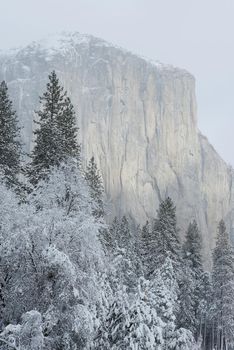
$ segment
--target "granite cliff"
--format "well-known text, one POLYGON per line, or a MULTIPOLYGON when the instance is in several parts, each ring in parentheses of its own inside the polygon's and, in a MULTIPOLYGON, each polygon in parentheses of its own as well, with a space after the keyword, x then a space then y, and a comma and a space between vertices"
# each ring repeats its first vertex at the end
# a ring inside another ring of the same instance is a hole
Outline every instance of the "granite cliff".
POLYGON ((208 262, 210 255, 210 250, 213 246, 218 220, 223 217, 232 233, 234 211, 233 171, 219 156, 205 137, 201 135, 197 127, 197 119, 194 77, 186 71, 145 59, 94 37, 73 33, 56 36, 32 44, 24 48, 0 53, 0 80, 6 80, 21 122, 23 126, 23 139, 28 151, 33 146, 33 120, 35 116, 34 110, 38 107, 38 95, 44 91, 48 73, 54 69, 70 95, 78 113, 78 122, 84 159, 89 159, 93 154, 102 173, 108 201, 112 207, 113 213, 119 215, 126 213, 141 223, 147 219, 155 216, 160 200, 169 195, 176 201, 179 223, 182 235, 190 219, 196 218, 201 228, 208 262))

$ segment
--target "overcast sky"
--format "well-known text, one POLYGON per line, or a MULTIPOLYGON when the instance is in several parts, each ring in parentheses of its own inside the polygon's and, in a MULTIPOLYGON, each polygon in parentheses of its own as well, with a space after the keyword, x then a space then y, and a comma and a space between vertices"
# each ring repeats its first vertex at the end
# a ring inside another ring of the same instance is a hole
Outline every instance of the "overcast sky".
POLYGON ((97 36, 142 55, 189 70, 196 78, 196 86, 198 105, 198 117, 200 130, 204 133, 226 161, 234 166, 234 23, 234 0, 39 0, 0 0, 0 49, 8 48, 27 44, 31 41, 39 39, 50 33, 66 30, 73 30, 97 36))

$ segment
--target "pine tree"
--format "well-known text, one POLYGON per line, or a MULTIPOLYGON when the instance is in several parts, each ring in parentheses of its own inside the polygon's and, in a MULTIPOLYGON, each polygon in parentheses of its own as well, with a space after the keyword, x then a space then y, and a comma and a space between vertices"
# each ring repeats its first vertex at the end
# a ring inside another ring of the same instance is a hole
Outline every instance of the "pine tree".
POLYGON ((214 344, 212 330, 213 332, 212 321, 212 312, 211 314, 212 306, 212 283, 211 274, 207 272, 203 272, 202 276, 201 277, 201 287, 199 288, 200 294, 199 298, 200 297, 198 314, 199 314, 201 318, 200 325, 200 332, 199 330, 201 341, 202 339, 202 344, 204 349, 212 349, 214 348, 214 344))
POLYGON ((104 217, 104 206, 103 202, 104 190, 101 176, 95 162, 94 156, 92 156, 90 160, 86 170, 85 177, 90 189, 90 195, 93 202, 94 209, 93 210, 94 216, 98 218, 104 217))
MULTIPOLYGON (((64 102, 63 113, 58 113, 57 118, 58 129, 60 134, 60 142, 61 152, 60 156, 62 161, 66 160, 67 157, 76 158, 80 162, 80 146, 77 141, 77 137, 78 129, 76 125, 76 116, 73 104, 71 102, 70 98, 66 96, 66 92, 64 95, 64 102)), ((54 74, 54 72, 51 73, 54 74)))
POLYGON ((134 229, 132 237, 133 241, 132 246, 133 246, 132 251, 132 258, 134 265, 135 272, 137 279, 138 279, 146 274, 145 273, 142 262, 142 237, 141 239, 142 231, 140 225, 136 226, 138 227, 134 227, 134 229))
POLYGON ((179 297, 178 295, 179 303, 179 311, 177 317, 177 321, 179 326, 191 330, 194 335, 197 331, 196 308, 195 288, 196 282, 195 277, 192 269, 186 260, 183 264, 183 273, 180 277, 179 286, 179 297))
POLYGON ((20 129, 17 118, 16 113, 13 109, 12 102, 9 98, 8 93, 8 89, 6 83, 3 81, 0 85, 0 170, 3 175, 7 185, 11 187, 17 185, 18 185, 18 177, 20 170, 20 160, 22 153, 20 139, 20 129))
POLYGON ((164 340, 162 335, 163 331, 164 323, 157 314, 155 304, 155 296, 151 287, 150 282, 141 277, 138 283, 138 287, 134 299, 130 306, 127 317, 123 335, 124 337, 124 349, 134 350, 137 349, 153 350, 156 349, 161 350, 163 347, 164 340))
POLYGON ((104 251, 107 256, 112 256, 114 251, 115 245, 115 241, 114 241, 112 233, 113 233, 113 222, 112 225, 109 227, 105 228, 101 228, 100 231, 99 238, 102 245, 104 251))
POLYGON ((184 265, 183 274, 180 283, 180 297, 181 305, 180 316, 181 326, 189 325, 189 329, 191 329, 198 338, 200 332, 202 319, 204 315, 201 315, 202 309, 200 305, 202 303, 201 294, 203 287, 203 282, 202 278, 203 274, 202 257, 202 241, 201 236, 195 219, 189 226, 186 232, 185 241, 183 247, 183 259, 184 265), (190 322, 188 321, 188 317, 190 318, 190 322))
POLYGON ((176 209, 170 197, 161 202, 158 213, 158 217, 154 220, 151 231, 148 224, 143 228, 142 233, 142 258, 144 262, 146 274, 147 279, 152 277, 156 269, 161 267, 164 263, 166 258, 169 257, 173 264, 176 274, 179 274, 179 271, 181 263, 181 248, 179 240, 176 219, 176 209))
POLYGON ((150 279, 154 274, 155 271, 158 267, 158 256, 159 234, 159 223, 158 219, 155 219, 153 223, 151 229, 151 225, 147 222, 146 223, 143 227, 141 233, 141 256, 144 273, 145 277, 150 279))
POLYGON ((130 251, 132 247, 132 237, 129 225, 129 222, 126 216, 123 216, 121 222, 120 221, 119 235, 117 238, 117 244, 120 249, 125 249, 126 251, 130 251))
POLYGON ((127 251, 131 250, 132 246, 132 236, 131 231, 129 226, 129 222, 126 216, 123 216, 120 220, 119 218, 115 217, 109 229, 110 233, 109 237, 110 243, 109 243, 114 251, 121 250, 127 251))
POLYGON ((165 262, 160 268, 155 271, 154 276, 151 280, 152 290, 154 291, 156 308, 157 313, 164 323, 163 332, 164 345, 163 349, 170 349, 170 345, 173 341, 175 337, 175 332, 176 324, 175 326, 176 318, 176 314, 178 307, 177 295, 178 293, 178 285, 176 281, 172 263, 170 258, 165 258, 165 262))
POLYGON ((104 230, 102 235, 101 236, 101 241, 105 251, 108 255, 113 255, 117 248, 117 237, 119 236, 120 224, 120 223, 117 217, 115 217, 113 221, 110 225, 107 230, 104 230))
POLYGON ((160 267, 164 264, 166 258, 169 257, 173 265, 174 271, 178 276, 181 264, 181 248, 178 233, 176 218, 176 208, 171 198, 167 197, 163 202, 161 202, 158 213, 158 219, 155 224, 154 232, 153 234, 156 240, 156 251, 154 252, 155 256, 155 268, 160 267))
POLYGON ((226 349, 234 345, 234 301, 233 297, 234 293, 234 254, 226 228, 224 221, 221 220, 218 227, 218 234, 215 248, 213 254, 213 315, 214 325, 217 336, 216 343, 217 349, 226 349))
POLYGON ((141 260, 144 272, 145 277, 147 277, 149 274, 149 266, 152 258, 151 256, 149 260, 149 251, 151 242, 150 231, 150 226, 148 221, 146 221, 146 224, 142 227, 141 231, 140 244, 140 250, 141 260))
POLYGON ((31 156, 32 160, 29 169, 29 176, 32 184, 36 185, 40 179, 46 178, 51 168, 72 157, 79 160, 80 156, 80 147, 77 141, 77 133, 78 129, 75 125, 75 114, 74 109, 67 94, 59 84, 59 81, 54 70, 49 76, 49 80, 46 91, 40 99, 41 109, 36 112, 39 120, 35 122, 40 126, 35 131, 35 146, 31 156))
POLYGON ((136 267, 135 254, 133 242, 133 237, 129 225, 128 219, 124 215, 117 227, 116 234, 116 242, 115 244, 116 248, 114 252, 114 264, 119 275, 119 283, 127 287, 127 292, 133 292, 136 285, 136 267))
POLYGON ((107 313, 106 318, 101 324, 98 330, 97 335, 95 341, 95 349, 112 350, 122 350, 126 349, 124 342, 124 332, 126 323, 129 316, 129 303, 128 296, 126 292, 126 288, 118 284, 114 298, 111 304, 107 313))
POLYGON ((202 252, 201 254, 202 246, 202 240, 201 235, 198 228, 197 222, 194 220, 191 224, 190 222, 185 238, 185 242, 183 246, 183 253, 184 259, 190 261, 190 265, 194 272, 197 276, 198 279, 203 270, 202 261, 202 252))
POLYGON ((168 350, 181 349, 179 350, 195 349, 195 341, 193 337, 192 332, 186 328, 180 327, 177 320, 176 315, 178 314, 179 306, 178 294, 179 288, 171 259, 167 257, 164 263, 155 273, 151 281, 152 289, 154 292, 154 299, 158 316, 161 318, 164 324, 162 332, 163 337, 164 341, 163 350, 168 350))
POLYGON ((174 323, 176 319, 176 313, 178 309, 178 285, 174 271, 173 265, 171 259, 166 256, 164 264, 160 268, 155 271, 154 277, 151 283, 154 289, 155 295, 155 300, 157 307, 158 314, 159 314, 163 321, 167 323, 170 322, 174 323))
POLYGON ((157 348, 158 350, 162 349, 163 340, 162 335, 163 322, 161 320, 157 315, 154 299, 154 293, 151 292, 149 281, 140 278, 138 282, 138 287, 136 293, 131 300, 126 292, 126 288, 119 285, 117 286, 113 301, 110 306, 106 317, 101 323, 96 336, 94 349, 113 350, 123 350, 127 349, 131 350, 139 349, 152 350, 157 348))

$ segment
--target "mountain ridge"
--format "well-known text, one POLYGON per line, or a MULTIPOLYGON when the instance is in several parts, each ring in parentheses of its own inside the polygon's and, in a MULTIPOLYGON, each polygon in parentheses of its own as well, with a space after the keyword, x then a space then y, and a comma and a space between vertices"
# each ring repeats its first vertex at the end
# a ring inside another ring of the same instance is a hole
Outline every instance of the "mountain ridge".
POLYGON ((38 51, 44 52, 47 54, 56 55, 56 53, 60 53, 64 49, 70 49, 78 45, 82 45, 87 46, 92 45, 112 48, 129 54, 150 64, 157 67, 159 69, 161 68, 165 70, 174 71, 179 71, 189 75, 194 78, 194 76, 188 71, 180 67, 174 66, 171 64, 165 64, 157 60, 155 60, 122 47, 111 43, 101 38, 88 34, 82 34, 78 32, 63 31, 51 34, 37 41, 33 41, 25 46, 16 47, 3 50, 0 49, 0 54, 7 57, 14 56, 19 53, 21 54, 25 52, 28 53, 31 49, 31 54, 34 50, 38 55, 38 51))

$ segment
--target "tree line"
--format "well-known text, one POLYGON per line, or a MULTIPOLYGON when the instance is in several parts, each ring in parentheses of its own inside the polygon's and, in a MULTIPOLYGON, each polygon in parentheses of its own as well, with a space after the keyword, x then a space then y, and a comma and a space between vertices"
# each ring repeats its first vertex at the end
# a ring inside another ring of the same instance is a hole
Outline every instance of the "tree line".
POLYGON ((20 129, 16 113, 10 100, 6 83, 2 82, 0 86, 0 303, 0 349, 35 350, 115 349, 150 350, 191 350, 205 349, 230 350, 234 348, 234 252, 223 220, 219 222, 216 244, 213 254, 213 267, 211 273, 204 270, 202 256, 202 236, 196 221, 191 222, 185 234, 185 241, 181 242, 178 229, 175 204, 169 197, 160 203, 158 214, 142 227, 136 227, 127 216, 116 218, 108 225, 105 220, 104 189, 101 176, 93 156, 84 170, 81 160, 81 147, 77 140, 78 131, 75 111, 70 99, 60 84, 54 70, 49 76, 45 92, 39 99, 40 107, 37 116, 34 147, 27 162, 21 160, 25 157, 20 139, 20 129))

